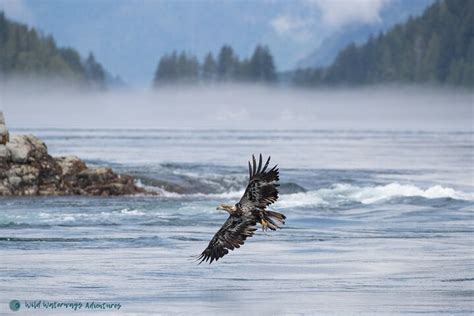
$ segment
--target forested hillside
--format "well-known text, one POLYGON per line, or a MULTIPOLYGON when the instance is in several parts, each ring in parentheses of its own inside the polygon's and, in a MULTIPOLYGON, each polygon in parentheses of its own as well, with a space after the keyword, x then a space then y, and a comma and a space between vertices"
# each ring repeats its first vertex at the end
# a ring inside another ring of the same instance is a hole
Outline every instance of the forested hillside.
POLYGON ((273 57, 268 47, 258 45, 250 58, 240 59, 234 52, 233 48, 225 44, 220 50, 216 59, 210 51, 205 57, 202 63, 195 56, 182 51, 179 55, 176 51, 161 58, 155 73, 154 84, 157 87, 168 84, 183 83, 187 84, 225 82, 250 82, 273 83, 277 80, 273 57))
POLYGON ((372 37, 364 44, 360 46, 352 44, 341 51, 333 64, 327 68, 307 69, 299 69, 294 73, 293 80, 295 84, 305 86, 328 85, 348 85, 390 83, 419 83, 474 86, 474 0, 439 0, 427 9, 421 17, 409 19, 406 23, 397 25, 387 33, 372 37))
POLYGON ((0 79, 6 79, 14 77, 37 79, 42 78, 58 79, 63 81, 90 87, 101 89, 105 88, 105 72, 101 64, 96 61, 92 52, 84 61, 77 51, 72 48, 66 48, 58 47, 51 36, 44 36, 35 29, 8 19, 3 12, 0 12, 0 79))

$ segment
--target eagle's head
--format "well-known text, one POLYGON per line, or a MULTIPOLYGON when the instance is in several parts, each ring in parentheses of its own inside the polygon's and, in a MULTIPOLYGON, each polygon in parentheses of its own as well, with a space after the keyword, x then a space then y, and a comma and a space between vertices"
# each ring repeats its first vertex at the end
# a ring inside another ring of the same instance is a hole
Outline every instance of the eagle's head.
POLYGON ((215 209, 219 210, 223 210, 229 213, 230 214, 234 213, 236 209, 235 206, 235 205, 222 204, 220 205, 215 209))

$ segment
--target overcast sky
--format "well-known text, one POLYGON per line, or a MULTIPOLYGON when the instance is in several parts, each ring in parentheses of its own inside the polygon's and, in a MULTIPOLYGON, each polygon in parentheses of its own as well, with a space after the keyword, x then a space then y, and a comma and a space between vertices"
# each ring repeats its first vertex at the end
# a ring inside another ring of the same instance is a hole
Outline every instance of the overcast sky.
POLYGON ((232 45, 240 56, 245 57, 251 54, 257 43, 267 44, 273 52, 278 70, 292 69, 298 61, 316 49, 325 38, 339 34, 346 29, 364 25, 382 26, 385 20, 399 15, 401 20, 409 14, 418 14, 433 0, 296 0, 292 1, 274 0, 249 0, 245 1, 213 0, 183 0, 179 1, 137 0, 0 0, 0 8, 11 18, 39 28, 48 34, 52 34, 60 46, 71 46, 79 50, 83 56, 92 50, 99 61, 110 71, 123 77, 127 82, 140 85, 149 84, 160 56, 173 50, 185 50, 195 53, 201 58, 209 50, 216 52, 225 43, 232 45))

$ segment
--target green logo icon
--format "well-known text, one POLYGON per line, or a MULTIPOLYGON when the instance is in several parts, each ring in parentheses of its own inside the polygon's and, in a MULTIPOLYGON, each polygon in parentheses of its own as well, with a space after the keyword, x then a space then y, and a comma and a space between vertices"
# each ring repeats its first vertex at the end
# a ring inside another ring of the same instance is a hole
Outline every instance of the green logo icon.
POLYGON ((10 309, 13 311, 18 311, 20 309, 21 305, 20 301, 16 300, 11 300, 9 304, 10 309))

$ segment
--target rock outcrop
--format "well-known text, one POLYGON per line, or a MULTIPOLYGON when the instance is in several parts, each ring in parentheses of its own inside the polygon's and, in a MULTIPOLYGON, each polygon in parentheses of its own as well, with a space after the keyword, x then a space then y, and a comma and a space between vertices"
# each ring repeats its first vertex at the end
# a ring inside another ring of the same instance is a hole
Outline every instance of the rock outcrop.
POLYGON ((148 193, 143 189, 136 186, 133 177, 126 175, 118 175, 109 168, 88 168, 84 162, 75 156, 59 157, 53 157, 48 154, 45 143, 33 135, 16 135, 9 138, 7 130, 5 134, 0 134, 1 140, 7 139, 4 143, 0 143, 0 196, 62 195, 95 195, 100 196, 127 195, 141 193, 148 193))
POLYGON ((4 145, 8 142, 9 138, 9 134, 7 129, 6 126, 3 114, 4 113, 0 112, 0 145, 4 145))

